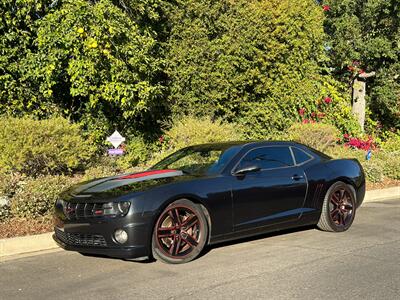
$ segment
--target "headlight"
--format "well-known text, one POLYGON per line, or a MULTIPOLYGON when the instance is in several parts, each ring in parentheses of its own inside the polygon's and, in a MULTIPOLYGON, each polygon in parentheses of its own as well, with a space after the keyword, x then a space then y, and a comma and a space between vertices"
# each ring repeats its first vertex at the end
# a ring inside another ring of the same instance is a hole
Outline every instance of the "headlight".
POLYGON ((126 201, 122 201, 124 202, 111 202, 102 204, 101 208, 96 208, 94 211, 94 215, 99 216, 125 216, 129 211, 130 206, 130 202, 126 201))

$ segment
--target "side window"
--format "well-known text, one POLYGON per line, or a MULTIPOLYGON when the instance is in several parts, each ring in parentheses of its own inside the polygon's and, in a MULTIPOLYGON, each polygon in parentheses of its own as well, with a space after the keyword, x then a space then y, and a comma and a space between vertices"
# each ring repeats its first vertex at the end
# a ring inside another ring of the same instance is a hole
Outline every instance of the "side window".
POLYGON ((291 153, 289 147, 279 146, 275 147, 263 147, 252 150, 248 153, 245 156, 241 161, 238 168, 245 167, 251 165, 256 165, 263 169, 267 169, 285 167, 292 166, 294 165, 291 153))
POLYGON ((311 159, 312 157, 310 155, 299 149, 294 147, 291 148, 293 152, 295 158, 296 164, 300 164, 311 159))

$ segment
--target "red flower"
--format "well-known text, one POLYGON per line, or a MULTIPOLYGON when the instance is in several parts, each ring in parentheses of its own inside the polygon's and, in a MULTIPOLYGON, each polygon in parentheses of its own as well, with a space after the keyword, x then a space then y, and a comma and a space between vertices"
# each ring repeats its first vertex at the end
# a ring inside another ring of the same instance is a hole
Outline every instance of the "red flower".
POLYGON ((362 69, 360 69, 359 72, 359 74, 364 74, 366 72, 362 69))
POLYGON ((164 139, 164 136, 160 136, 159 138, 159 142, 162 143, 163 143, 164 139))
POLYGON ((305 112, 305 110, 306 109, 302 108, 301 109, 300 108, 298 112, 300 116, 304 116, 305 112))
POLYGON ((322 7, 324 11, 329 11, 330 10, 330 6, 328 5, 323 5, 322 7))
POLYGON ((327 105, 328 104, 332 102, 332 99, 329 97, 325 97, 324 101, 327 105))
POLYGON ((304 124, 307 124, 311 122, 307 119, 305 119, 301 122, 304 124))
POLYGON ((315 117, 316 115, 315 111, 314 113, 313 111, 311 114, 311 117, 315 117))
POLYGON ((346 139, 349 139, 349 134, 345 133, 347 134, 345 134, 342 136, 346 139))

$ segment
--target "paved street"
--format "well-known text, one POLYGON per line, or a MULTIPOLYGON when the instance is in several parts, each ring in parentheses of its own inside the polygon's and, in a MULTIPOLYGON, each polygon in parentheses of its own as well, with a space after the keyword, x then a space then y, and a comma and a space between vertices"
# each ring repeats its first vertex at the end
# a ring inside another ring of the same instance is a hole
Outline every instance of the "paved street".
POLYGON ((141 263, 106 258, 86 257, 79 254, 63 251, 0 263, 0 299, 170 299, 202 299, 206 298, 221 299, 249 299, 253 298, 274 299, 289 299, 293 298, 312 299, 400 299, 400 201, 390 200, 382 202, 366 203, 357 213, 355 222, 349 231, 340 234, 322 232, 315 229, 308 229, 263 236, 259 238, 244 240, 211 248, 205 255, 193 262, 183 265, 167 265, 159 262, 141 263))

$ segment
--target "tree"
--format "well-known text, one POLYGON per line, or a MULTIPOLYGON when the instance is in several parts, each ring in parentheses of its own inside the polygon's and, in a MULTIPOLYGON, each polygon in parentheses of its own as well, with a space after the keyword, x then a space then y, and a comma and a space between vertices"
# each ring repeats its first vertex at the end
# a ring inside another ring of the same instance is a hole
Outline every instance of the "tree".
POLYGON ((380 121, 387 128, 400 128, 400 65, 399 61, 400 55, 400 2, 396 0, 329 0, 322 2, 327 6, 326 13, 325 28, 328 35, 331 49, 330 54, 336 74, 343 82, 349 82, 359 73, 375 71, 377 76, 369 79, 367 91, 368 95, 368 103, 374 118, 380 121))
POLYGON ((57 7, 57 1, 47 0, 40 1, 36 0, 0 0, 0 9, 2 22, 0 22, 0 113, 5 113, 18 114, 29 113, 40 115, 44 112, 49 110, 49 106, 47 102, 42 102, 38 93, 38 87, 28 76, 29 70, 32 66, 27 56, 37 51, 37 46, 34 42, 37 36, 38 21, 45 16, 51 11, 57 7))
MULTIPOLYGON (((229 121, 240 119, 253 137, 266 137, 272 132, 283 130, 300 118, 298 111, 302 107, 309 113, 317 109, 317 105, 324 97, 334 95, 336 102, 340 102, 340 111, 345 111, 345 99, 341 98, 334 81, 328 76, 323 76, 326 57, 324 48, 323 13, 320 7, 312 0, 232 1, 188 0, 190 1, 177 1, 177 5, 171 6, 168 15, 172 30, 167 44, 166 71, 170 80, 170 92, 169 101, 175 114, 183 114, 209 115, 213 117, 222 117, 229 121)), ((351 119, 348 114, 344 113, 347 119, 351 119)))
MULTIPOLYGON (((6 78, 15 78, 15 90, 10 80, 2 88, 2 100, 1 111, 6 111, 35 114, 44 117, 54 113, 61 114, 83 124, 101 139, 115 126, 127 133, 140 131, 148 133, 158 127, 154 125, 166 109, 161 97, 163 92, 161 64, 163 60, 159 57, 156 33, 152 29, 150 20, 156 22, 156 7, 145 7, 146 2, 155 5, 158 1, 121 1, 101 0, 96 1, 74 0, 64 0, 59 3, 57 7, 48 9, 44 15, 32 21, 29 37, 26 41, 16 34, 12 35, 19 44, 13 48, 15 65, 13 69, 23 70, 12 75, 9 71, 6 78), (24 90, 19 91, 24 80, 29 83, 24 90), (24 44, 28 50, 18 53, 19 48, 24 50, 24 44), (14 92, 9 94, 7 87, 14 92)), ((13 8, 8 7, 6 11, 12 25, 17 16, 12 15, 13 8)), ((12 55, 8 52, 2 56, 4 66, 12 55)), ((16 32, 24 32, 24 26, 16 23, 16 32)))

